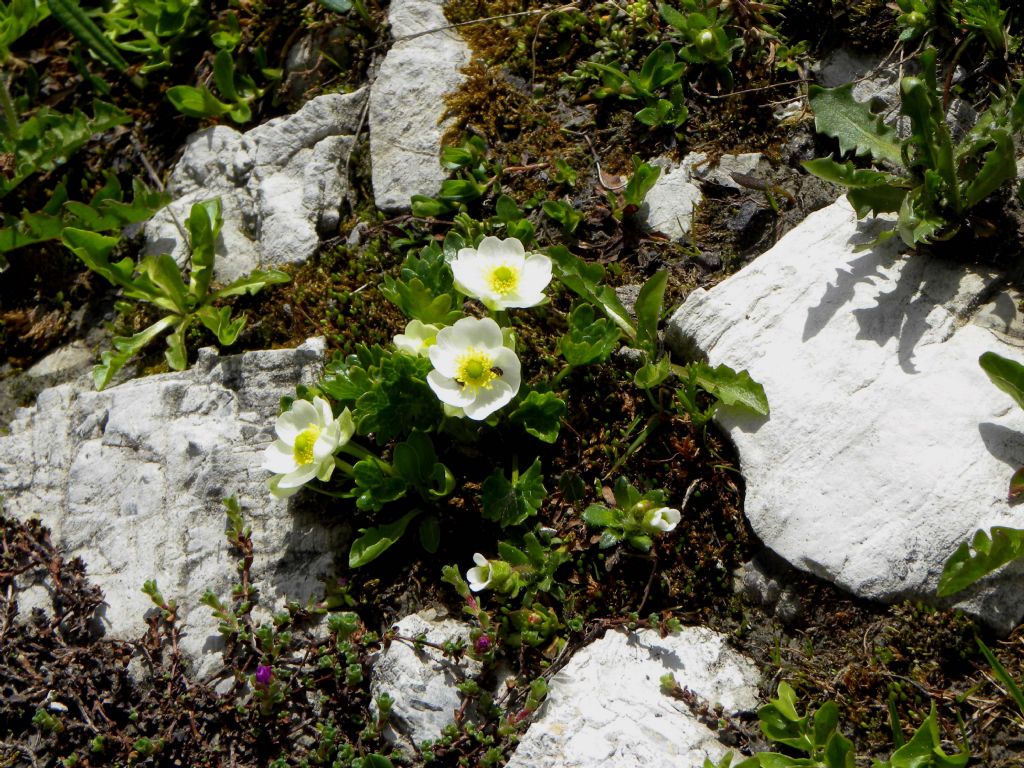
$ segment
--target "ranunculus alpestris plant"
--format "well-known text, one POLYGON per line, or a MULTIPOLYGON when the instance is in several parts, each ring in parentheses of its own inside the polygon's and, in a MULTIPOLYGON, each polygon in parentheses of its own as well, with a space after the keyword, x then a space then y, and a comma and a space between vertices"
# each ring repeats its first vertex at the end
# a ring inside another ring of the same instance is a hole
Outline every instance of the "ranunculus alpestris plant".
POLYGON ((516 238, 501 239, 493 236, 484 237, 476 248, 461 248, 451 265, 455 286, 466 295, 480 300, 492 311, 500 311, 510 308, 523 308, 536 306, 546 299, 544 292, 552 278, 552 264, 550 258, 543 254, 534 252, 527 253, 522 243, 516 238))
POLYGON ((435 344, 427 350, 433 369, 427 376, 428 385, 443 403, 462 410, 469 419, 482 420, 509 403, 519 390, 521 379, 521 366, 518 358, 496 322, 489 318, 464 318, 438 332, 435 344))

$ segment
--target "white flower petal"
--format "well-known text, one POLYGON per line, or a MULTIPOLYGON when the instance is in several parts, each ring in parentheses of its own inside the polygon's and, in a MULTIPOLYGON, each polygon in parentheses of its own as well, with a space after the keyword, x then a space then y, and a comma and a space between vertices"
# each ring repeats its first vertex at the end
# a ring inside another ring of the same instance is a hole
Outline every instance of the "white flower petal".
POLYGON ((336 451, 340 442, 340 425, 336 422, 331 422, 326 428, 322 430, 313 446, 313 458, 315 462, 320 462, 328 457, 332 457, 336 451))
POLYGON ((489 586, 491 578, 491 570, 489 564, 468 569, 466 575, 471 591, 478 592, 489 586))
POLYGON ((483 258, 506 258, 510 256, 521 255, 525 252, 520 241, 515 238, 503 239, 493 236, 487 236, 481 241, 476 250, 483 258))
POLYGON ((516 392, 502 379, 498 379, 492 383, 489 388, 480 388, 471 402, 463 405, 467 417, 474 420, 483 420, 512 400, 516 392))
POLYGON ((277 440, 267 447, 264 453, 262 468, 276 474, 286 474, 294 471, 299 467, 295 461, 293 447, 281 440, 277 440))
POLYGON ((332 456, 318 463, 317 467, 316 478, 321 481, 324 482, 328 481, 332 475, 336 465, 332 456))
MULTIPOLYGON (((489 318, 481 319, 469 317, 460 320, 450 327, 451 332, 449 336, 458 346, 462 350, 472 347, 482 350, 487 350, 503 346, 501 329, 493 319, 489 318)), ((442 335, 450 329, 443 329, 438 335, 439 343, 442 335)))
POLYGON ((447 338, 443 344, 441 338, 445 330, 444 328, 438 336, 438 343, 428 349, 428 357, 434 367, 435 371, 446 377, 453 379, 458 372, 458 356, 462 350, 447 343, 447 338))
POLYGON ((316 475, 318 465, 314 462, 301 466, 293 472, 285 474, 278 482, 278 488, 283 489, 296 488, 312 480, 316 475))
POLYGON ((473 401, 473 396, 468 388, 464 388, 452 378, 443 375, 440 371, 435 370, 428 373, 427 378, 427 383, 441 402, 450 405, 463 408, 473 401))
POLYGON ((281 488, 279 484, 284 475, 276 475, 269 480, 269 490, 274 497, 282 499, 288 498, 298 492, 300 486, 288 488, 281 488))
POLYGON ((345 445, 350 441, 355 432, 355 424, 350 409, 346 407, 339 416, 336 422, 339 427, 339 438, 338 447, 345 445))
POLYGON ((333 413, 330 404, 323 398, 316 396, 312 402, 318 413, 318 417, 317 426, 323 428, 332 423, 334 419, 333 413))
POLYGON ((473 558, 474 563, 478 566, 485 566, 488 564, 488 560, 480 553, 474 553, 473 558))
POLYGON ((292 410, 289 410, 279 416, 275 424, 275 431, 279 439, 288 444, 294 444, 296 438, 308 425, 309 421, 303 421, 301 417, 292 410))

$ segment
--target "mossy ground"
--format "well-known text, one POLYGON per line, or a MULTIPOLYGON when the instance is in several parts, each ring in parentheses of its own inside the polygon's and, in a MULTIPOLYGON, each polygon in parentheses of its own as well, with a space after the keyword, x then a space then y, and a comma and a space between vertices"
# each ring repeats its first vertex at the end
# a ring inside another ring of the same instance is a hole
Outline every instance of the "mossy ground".
MULTIPOLYGON (((572 408, 555 444, 540 449, 549 495, 536 522, 557 531, 571 555, 561 619, 581 621, 581 631, 560 630, 571 647, 606 628, 669 615, 724 631, 761 666, 766 697, 781 678, 795 684, 805 707, 836 699, 844 728, 863 758, 888 756, 892 749, 891 704, 907 736, 935 705, 948 743, 969 742, 975 764, 995 768, 1021 765, 1021 714, 993 679, 973 639, 978 632, 1017 680, 1024 680, 1024 637, 1020 629, 1002 642, 962 615, 907 603, 889 607, 866 604, 808 576, 780 569, 792 597, 784 609, 762 605, 734 589, 732 571, 762 549, 743 517, 743 481, 730 445, 712 427, 705 433, 666 405, 650 403, 632 383, 632 366, 622 357, 606 365, 577 370, 565 380, 572 408), (601 551, 579 515, 619 474, 662 488, 677 502, 690 495, 677 536, 661 538, 649 555, 618 549, 601 551), (646 424, 651 435, 634 444, 646 424)), ((799 171, 800 145, 812 155, 827 153, 806 117, 781 130, 772 110, 801 92, 800 77, 741 55, 730 88, 719 73, 704 71, 686 97, 691 117, 681 131, 645 128, 632 117, 636 102, 593 99, 584 60, 598 55, 638 65, 664 29, 632 26, 611 3, 580 2, 557 14, 520 0, 450 0, 446 13, 453 24, 500 17, 459 27, 476 54, 465 85, 449 102, 449 143, 470 132, 484 138, 502 178, 488 196, 469 207, 480 219, 490 215, 499 189, 525 207, 545 245, 564 239, 538 209, 545 199, 568 199, 584 218, 568 245, 586 258, 606 264, 613 284, 638 284, 663 267, 671 274, 665 305, 672 308, 694 287, 710 285, 758 254, 829 196, 799 171), (642 230, 621 204, 617 177, 630 172, 632 155, 680 157, 688 153, 764 152, 775 164, 763 188, 708 189, 688 242, 678 245, 642 230), (557 181, 554 170, 559 159, 576 174, 575 182, 557 181)), ((270 714, 263 713, 239 684, 226 698, 184 675, 173 651, 173 627, 154 618, 152 635, 134 644, 96 639, 84 620, 99 599, 79 564, 62 562, 42 530, 3 519, 0 571, 0 694, 0 765, 49 764, 77 755, 77 765, 264 765, 268 756, 319 764, 326 729, 336 728, 363 752, 385 748, 372 727, 365 684, 345 682, 336 668, 361 663, 395 619, 427 604, 442 604, 458 616, 461 606, 453 591, 439 582, 439 563, 469 564, 472 554, 504 534, 480 516, 479 487, 495 466, 509 466, 522 444, 485 433, 475 442, 439 441, 439 452, 456 457, 464 483, 439 512, 444 533, 437 555, 427 558, 412 535, 372 564, 348 574, 335 604, 358 612, 366 639, 354 661, 300 631, 306 611, 296 609, 278 630, 294 630, 298 672, 270 714), (49 580, 57 600, 57 619, 14 623, 15 607, 5 590, 30 572, 49 580), (53 687, 79 691, 78 706, 60 715, 61 731, 31 721, 53 687), (126 675, 127 659, 141 653, 150 667, 149 681, 139 684, 126 675), (142 738, 164 742, 150 754, 142 738)), ((405 217, 385 221, 371 208, 365 144, 355 154, 357 201, 339 231, 309 263, 291 270, 292 282, 235 303, 251 320, 236 349, 292 346, 311 335, 324 335, 333 353, 348 354, 359 344, 387 344, 405 321, 377 290, 382 274, 396 272, 407 244, 442 237, 448 224, 405 217), (362 220, 358 243, 342 240, 362 220)), ((103 306, 107 289, 55 245, 16 254, 0 288, 5 352, 13 365, 24 365, 80 331, 70 320, 78 308, 103 306)), ((338 43, 336 54, 317 63, 307 92, 358 85, 366 71, 378 33, 338 28, 322 11, 297 4, 247 4, 247 31, 281 51, 309 26, 338 43)), ((63 170, 82 191, 97 183, 99 167, 140 175, 142 155, 164 176, 185 134, 197 124, 170 112, 158 91, 130 95, 139 128, 63 170)), ((844 43, 885 53, 896 43, 892 11, 881 1, 787 0, 781 30, 821 55, 844 43)), ((548 376, 559 368, 554 348, 571 301, 557 291, 548 307, 518 326, 525 368, 548 376)), ((51 23, 34 48, 54 62, 46 92, 81 99, 82 80, 56 52, 71 41, 51 23)), ((467 731, 436 750, 432 765, 479 765, 496 734, 493 720, 478 738, 467 731)), ((521 684, 550 669, 550 654, 541 647, 503 650, 521 684)), ((723 741, 739 748, 766 749, 751 716, 718 722, 723 741)), ((301 502, 362 527, 381 522, 350 503, 316 498, 301 502)), ((53 177, 19 191, 12 205, 37 209, 53 177)), ((229 662, 248 675, 263 657, 258 649, 235 647, 229 662)), ((257 109, 258 120, 289 108, 288 99, 269 95, 257 109)), ((115 320, 125 331, 143 327, 145 309, 115 320)), ((157 350, 143 365, 158 370, 162 353, 157 350)), ((191 349, 211 340, 197 329, 191 349)))

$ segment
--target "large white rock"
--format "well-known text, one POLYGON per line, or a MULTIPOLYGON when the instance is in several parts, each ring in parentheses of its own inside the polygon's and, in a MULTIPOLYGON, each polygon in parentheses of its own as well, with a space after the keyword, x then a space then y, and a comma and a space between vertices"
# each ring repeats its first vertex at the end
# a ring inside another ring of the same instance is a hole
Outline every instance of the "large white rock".
MULTIPOLYGON (((667 324, 666 341, 682 357, 705 353, 711 362, 746 370, 765 387, 772 414, 766 421, 723 409, 717 418, 735 442, 746 481, 745 511, 758 537, 790 563, 864 597, 889 601, 905 598, 931 599, 945 560, 976 529, 999 525, 1021 526, 1021 514, 1006 502, 1009 477, 1024 461, 1024 413, 990 382, 976 361, 989 349, 1020 360, 1021 354, 996 328, 1009 329, 1017 312, 1012 298, 998 291, 998 274, 924 255, 901 255, 897 237, 874 249, 855 253, 855 244, 872 241, 882 222, 859 223, 845 198, 811 216, 756 261, 709 291, 695 290, 667 324), (985 313, 976 310, 994 298, 985 313)), ((1024 612, 1020 568, 1010 569, 967 594, 963 606, 1004 630, 1019 622, 1024 612)))
POLYGON ((374 710, 379 696, 386 692, 394 701, 392 713, 383 735, 392 745, 403 748, 408 754, 415 754, 420 743, 438 738, 443 728, 453 723, 455 713, 463 703, 456 684, 479 675, 481 668, 480 662, 467 657, 457 660, 446 657, 438 648, 423 646, 417 650, 406 641, 419 637, 435 645, 461 641, 468 642, 470 629, 465 623, 452 619, 438 619, 432 608, 403 618, 395 627, 396 632, 404 641, 394 640, 375 662, 372 672, 371 690, 374 710))
POLYGON ((224 534, 226 520, 221 499, 236 493, 254 532, 256 586, 270 602, 292 599, 302 602, 322 593, 321 576, 328 571, 345 531, 318 518, 297 515, 267 492, 267 473, 260 468, 263 450, 273 437, 273 425, 281 395, 294 393, 295 384, 311 382, 322 362, 324 344, 319 339, 292 350, 253 352, 222 358, 205 349, 191 370, 136 379, 100 392, 80 391, 70 384, 43 390, 33 407, 19 411, 8 436, 0 437, 0 489, 6 512, 20 518, 39 517, 70 557, 82 556, 91 580, 105 592, 106 607, 100 619, 110 636, 137 639, 147 629, 142 615, 153 606, 139 590, 147 579, 156 579, 165 597, 178 600, 184 633, 180 646, 203 675, 219 665, 217 622, 199 600, 207 587, 227 601, 237 574, 224 534))
POLYGON ((733 189, 741 188, 731 177, 732 173, 752 174, 763 157, 760 153, 746 153, 738 155, 724 155, 713 166, 705 153, 689 153, 680 163, 675 163, 660 157, 651 163, 663 170, 645 198, 637 214, 647 231, 659 232, 676 241, 682 241, 689 232, 692 224, 693 211, 703 198, 700 182, 709 182, 733 189))
POLYGON ((444 97, 458 88, 465 78, 459 70, 470 62, 470 50, 455 30, 442 28, 449 26, 443 12, 444 0, 393 0, 389 9, 389 20, 395 41, 384 60, 371 87, 369 113, 372 183, 377 207, 388 212, 409 210, 411 195, 436 195, 447 173, 440 164, 440 139, 446 127, 440 120, 445 108, 444 97))
POLYGON ((216 126, 190 135, 183 154, 172 173, 170 188, 176 199, 146 223, 147 253, 171 253, 181 265, 188 263, 188 251, 182 229, 193 203, 219 196, 222 202, 224 223, 217 249, 216 277, 225 283, 258 269, 305 261, 318 249, 321 234, 335 234, 341 217, 339 208, 349 191, 345 162, 354 140, 367 95, 366 88, 349 94, 334 93, 315 97, 292 115, 275 118, 243 134, 227 126, 216 126))
POLYGON ((541 709, 539 719, 528 728, 506 768, 674 768, 702 766, 705 757, 717 762, 727 750, 684 704, 660 692, 660 678, 667 673, 710 704, 719 704, 728 712, 751 709, 757 705, 757 671, 751 662, 728 648, 724 637, 705 628, 691 627, 663 638, 653 629, 630 633, 620 629, 608 632, 604 638, 577 652, 565 667, 550 680, 550 691, 541 709))

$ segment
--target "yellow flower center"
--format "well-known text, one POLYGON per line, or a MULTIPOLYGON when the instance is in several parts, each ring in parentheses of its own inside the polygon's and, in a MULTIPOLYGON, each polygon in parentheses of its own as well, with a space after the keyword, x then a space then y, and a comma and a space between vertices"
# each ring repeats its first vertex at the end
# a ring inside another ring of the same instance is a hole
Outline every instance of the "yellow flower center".
POLYGON ((519 283, 519 271, 505 263, 492 269, 487 279, 488 284, 493 292, 500 295, 506 295, 516 290, 519 283))
POLYGON ((492 357, 486 352, 471 348, 457 359, 457 372, 455 378, 462 386, 477 389, 482 388, 489 389, 494 379, 498 378, 500 371, 496 372, 492 357))
POLYGON ((301 466, 312 463, 314 459, 314 446, 321 432, 321 428, 314 424, 309 424, 308 427, 297 435, 295 440, 293 452, 294 458, 297 464, 301 466))

